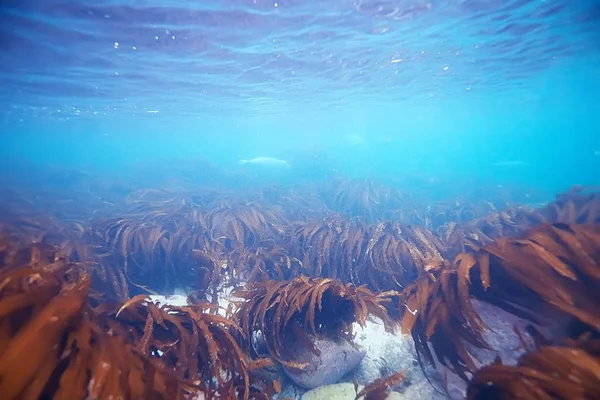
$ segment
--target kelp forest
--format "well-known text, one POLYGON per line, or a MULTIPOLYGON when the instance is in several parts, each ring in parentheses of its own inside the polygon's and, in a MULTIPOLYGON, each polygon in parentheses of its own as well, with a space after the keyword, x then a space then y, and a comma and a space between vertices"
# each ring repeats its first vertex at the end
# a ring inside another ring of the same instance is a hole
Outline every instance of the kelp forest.
MULTIPOLYGON (((112 180, 80 172, 59 170, 39 172, 36 180, 13 176, 2 177, 0 195, 0 398, 5 399, 281 399, 284 370, 311 368, 289 351, 291 343, 299 343, 317 357, 320 350, 313 344, 322 337, 352 340, 354 327, 378 319, 388 331, 411 336, 422 367, 433 366, 466 382, 466 399, 598 399, 600 394, 600 192, 595 188, 575 187, 542 204, 528 204, 505 189, 495 187, 436 198, 372 180, 335 178, 323 183, 250 185, 234 191, 215 182, 196 185, 178 182, 158 187, 142 180, 112 180), (523 343, 517 363, 507 363, 499 356, 489 365, 481 365, 472 349, 495 349, 484 337, 489 328, 474 302, 490 304, 529 322, 526 329, 518 331, 523 343), (186 293, 187 305, 175 305, 151 300, 153 295, 168 296, 176 292, 186 293)), ((401 370, 356 390, 356 398, 384 399, 404 377, 401 370)))

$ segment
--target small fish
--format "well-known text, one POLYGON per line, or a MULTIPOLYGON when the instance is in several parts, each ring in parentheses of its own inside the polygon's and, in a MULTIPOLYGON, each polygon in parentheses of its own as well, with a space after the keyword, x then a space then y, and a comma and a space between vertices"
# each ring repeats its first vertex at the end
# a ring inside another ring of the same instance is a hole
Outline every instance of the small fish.
POLYGON ((251 164, 267 166, 280 167, 291 167, 287 161, 270 157, 257 157, 249 160, 240 160, 240 164, 251 164))

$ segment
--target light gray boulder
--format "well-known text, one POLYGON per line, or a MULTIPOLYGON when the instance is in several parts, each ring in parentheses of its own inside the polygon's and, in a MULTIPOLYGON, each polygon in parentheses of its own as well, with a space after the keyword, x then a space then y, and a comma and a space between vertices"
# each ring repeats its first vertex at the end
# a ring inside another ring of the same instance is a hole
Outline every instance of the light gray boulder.
MULTIPOLYGON (((356 396, 355 388, 353 383, 339 383, 320 387, 306 392, 301 398, 301 400, 354 400, 356 396)), ((397 392, 390 392, 386 400, 399 400, 410 399, 397 392)), ((359 384, 358 389, 359 392, 365 387, 359 384)))
POLYGON ((314 347, 319 350, 320 355, 317 355, 308 349, 299 341, 290 344, 289 354, 292 361, 299 363, 308 363, 307 367, 303 369, 299 369, 283 366, 283 369, 288 377, 296 384, 304 388, 309 389, 331 384, 336 383, 350 372, 357 368, 365 356, 365 352, 358 349, 346 340, 342 339, 335 340, 323 338, 314 339, 314 347))

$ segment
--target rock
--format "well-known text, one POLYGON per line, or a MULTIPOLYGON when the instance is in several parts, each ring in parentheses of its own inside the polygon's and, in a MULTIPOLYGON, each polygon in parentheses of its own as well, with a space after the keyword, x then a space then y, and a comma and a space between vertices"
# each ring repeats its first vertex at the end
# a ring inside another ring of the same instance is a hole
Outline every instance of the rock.
MULTIPOLYGON (((354 400, 356 396, 355 388, 353 383, 340 383, 336 384, 328 385, 313 389, 305 393, 301 398, 301 400, 354 400)), ((404 400, 405 396, 397 392, 392 392, 388 395, 387 400, 404 400)), ((358 390, 359 392, 365 387, 359 384, 358 390)))
MULTIPOLYGON (((496 356, 500 356, 505 365, 516 365, 518 358, 525 353, 521 340, 514 330, 514 326, 521 332, 528 346, 532 346, 534 342, 524 328, 532 323, 509 313, 498 307, 472 298, 473 306, 477 314, 479 314, 487 328, 483 335, 484 339, 494 350, 480 349, 467 343, 466 348, 476 357, 475 363, 479 367, 493 363, 496 356)), ((449 399, 464 399, 466 394, 466 383, 454 373, 447 371, 449 399)), ((565 323, 562 319, 557 318, 556 326, 545 327, 535 326, 545 337, 552 337, 553 333, 561 331, 558 326, 565 323)), ((441 377, 445 372, 445 368, 438 363, 438 370, 441 377)))
POLYGON ((179 294, 168 295, 170 296, 156 295, 150 295, 149 300, 155 303, 159 303, 162 305, 167 304, 173 306, 179 306, 179 307, 188 305, 187 300, 187 296, 179 294))
MULTIPOLYGON (((402 371, 407 378, 393 389, 400 392, 408 391, 414 385, 420 385, 420 390, 407 398, 417 400, 430 399, 434 397, 435 389, 429 382, 419 363, 412 338, 408 335, 404 335, 399 332, 393 333, 386 332, 382 321, 375 319, 366 323, 365 329, 356 324, 353 329, 356 334, 355 343, 367 353, 365 358, 349 379, 355 379, 360 384, 366 385, 379 378, 384 378, 402 371)), ((442 388, 438 373, 435 369, 423 363, 429 378, 437 387, 442 388)))
POLYGON ((335 383, 358 366, 365 356, 365 352, 359 350, 347 341, 342 339, 336 340, 321 338, 314 340, 314 345, 320 352, 319 356, 313 353, 298 341, 290 343, 289 358, 299 363, 308 363, 308 366, 302 370, 284 366, 283 369, 288 377, 296 384, 307 389, 312 389, 318 387, 335 383))
POLYGON ((412 400, 412 398, 409 398, 402 394, 398 392, 392 391, 392 393, 391 391, 386 399, 387 400, 401 400, 410 399, 412 400))
POLYGON ((423 399, 432 400, 447 400, 447 397, 443 391, 443 389, 438 387, 438 391, 435 390, 427 380, 422 380, 415 383, 410 384, 402 393, 405 399, 416 400, 425 400, 423 399))
POLYGON ((288 376, 284 373, 282 373, 280 379, 282 387, 282 391, 279 393, 274 395, 274 400, 290 400, 288 399, 300 400, 303 394, 307 392, 307 390, 293 383, 288 376))
MULTIPOLYGON (((319 387, 306 392, 301 398, 301 400, 354 400, 356 395, 353 383, 339 383, 319 387)), ((359 391, 362 390, 363 386, 359 386, 359 391)))

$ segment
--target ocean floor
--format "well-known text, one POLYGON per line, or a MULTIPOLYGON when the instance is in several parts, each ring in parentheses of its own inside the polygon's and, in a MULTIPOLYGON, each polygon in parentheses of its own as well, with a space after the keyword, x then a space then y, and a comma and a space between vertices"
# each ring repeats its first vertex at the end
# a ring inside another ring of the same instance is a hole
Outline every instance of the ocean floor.
MULTIPOLYGON (((358 383, 360 388, 369 383, 379 378, 384 378, 399 372, 403 372, 407 378, 395 387, 390 399, 434 400, 446 398, 441 389, 441 383, 438 372, 431 367, 424 365, 427 377, 422 369, 416 354, 412 338, 399 332, 391 333, 385 331, 382 321, 374 319, 362 327, 355 322, 353 328, 355 335, 354 343, 360 351, 364 351, 365 355, 355 369, 350 371, 334 384, 325 385, 309 390, 298 385, 285 375, 281 377, 282 391, 276 398, 291 398, 299 400, 313 400, 328 399, 332 400, 355 399, 354 382, 358 383)), ((150 296, 151 300, 155 302, 177 306, 187 306, 187 297, 182 290, 177 290, 175 295, 167 296, 150 296)), ((320 378, 326 379, 328 374, 333 372, 337 365, 328 365, 326 360, 319 367, 317 372, 320 378)), ((224 315, 231 299, 226 291, 223 296, 219 297, 220 313, 224 315)))

